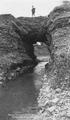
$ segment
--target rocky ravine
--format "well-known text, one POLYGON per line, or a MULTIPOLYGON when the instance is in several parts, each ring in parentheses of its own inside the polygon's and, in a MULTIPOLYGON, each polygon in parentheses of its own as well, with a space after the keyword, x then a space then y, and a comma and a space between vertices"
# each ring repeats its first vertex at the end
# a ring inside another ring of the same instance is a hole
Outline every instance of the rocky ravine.
POLYGON ((36 21, 38 19, 36 18, 20 18, 16 19, 12 16, 10 16, 12 17, 7 19, 8 15, 7 18, 4 14, 5 18, 5 21, 2 15, 0 18, 0 21, 1 25, 0 30, 1 28, 1 36, 0 38, 1 42, 0 46, 1 45, 5 46, 3 50, 2 47, 0 47, 1 51, 1 58, 0 56, 1 62, 1 75, 5 75, 5 77, 9 75, 4 73, 9 70, 10 67, 12 70, 13 66, 12 68, 13 63, 19 63, 22 61, 28 61, 32 62, 32 60, 35 60, 35 55, 34 57, 33 52, 30 53, 28 49, 26 49, 31 46, 32 51, 33 49, 33 43, 36 43, 37 41, 41 41, 46 43, 51 56, 51 60, 50 61, 46 66, 46 72, 42 79, 43 83, 42 87, 39 94, 38 101, 39 108, 37 114, 30 114, 26 115, 22 114, 18 115, 17 114, 13 115, 12 119, 23 120, 23 119, 43 120, 70 120, 70 75, 70 4, 68 1, 67 3, 65 2, 64 4, 60 6, 55 8, 49 15, 48 18, 45 19, 45 21, 43 17, 43 22, 36 21), (30 43, 27 48, 27 42, 28 43, 30 43), (14 37, 16 39, 13 39, 13 35, 14 37), (26 57, 22 57, 25 55, 26 55, 26 57), (16 51, 16 52, 13 51, 17 50, 16 51), (26 60, 23 59, 26 58, 26 60), (13 49, 12 47, 13 45, 13 49))
POLYGON ((38 100, 39 112, 38 110, 37 114, 25 114, 16 115, 18 114, 13 115, 13 120, 14 120, 14 117, 17 120, 37 120, 70 120, 70 3, 68 2, 64 2, 64 4, 55 8, 49 15, 48 17, 48 21, 46 22, 45 23, 45 29, 48 30, 50 34, 52 39, 50 47, 51 52, 51 56, 52 60, 46 65, 46 72, 43 77, 42 79, 43 83, 42 87, 39 94, 38 100))

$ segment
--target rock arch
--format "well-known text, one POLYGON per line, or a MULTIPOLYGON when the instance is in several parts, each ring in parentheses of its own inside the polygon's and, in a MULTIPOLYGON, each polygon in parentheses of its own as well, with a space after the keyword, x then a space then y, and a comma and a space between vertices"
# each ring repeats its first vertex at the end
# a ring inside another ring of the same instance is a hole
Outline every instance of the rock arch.
POLYGON ((51 48, 50 50, 51 46, 50 48, 51 42, 51 36, 48 30, 45 26, 45 24, 47 21, 47 17, 39 17, 31 18, 25 17, 27 18, 22 17, 18 18, 17 19, 20 24, 18 27, 18 23, 16 23, 12 22, 13 26, 14 27, 16 31, 19 35, 23 42, 25 47, 26 47, 26 50, 29 56, 34 60, 36 59, 36 55, 35 57, 34 52, 33 44, 35 44, 37 42, 44 42, 46 45, 50 53, 51 53, 51 48))
POLYGON ((49 51, 51 54, 51 35, 50 35, 48 30, 46 26, 47 21, 47 17, 43 17, 27 18, 28 17, 24 18, 25 17, 15 18, 14 16, 7 14, 5 15, 0 15, 0 79, 1 81, 7 79, 12 79, 10 78, 17 75, 15 74, 22 73, 30 67, 33 67, 36 61, 36 56, 34 54, 34 50, 33 43, 34 45, 37 41, 41 42, 44 42, 46 44, 49 51), (26 67, 27 66, 29 67, 26 67))

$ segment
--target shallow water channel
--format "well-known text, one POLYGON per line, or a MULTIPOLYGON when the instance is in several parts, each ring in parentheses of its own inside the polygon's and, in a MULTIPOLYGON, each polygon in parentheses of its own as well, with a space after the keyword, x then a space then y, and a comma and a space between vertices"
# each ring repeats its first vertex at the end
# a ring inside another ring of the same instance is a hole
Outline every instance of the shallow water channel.
POLYGON ((8 116, 11 114, 18 112, 24 112, 26 110, 27 112, 28 108, 28 107, 32 107, 37 106, 37 99, 39 91, 40 88, 42 84, 41 80, 43 76, 44 72, 45 69, 44 69, 46 62, 40 62, 34 69, 32 73, 22 74, 24 75, 22 75, 17 78, 16 79, 15 81, 11 81, 7 83, 7 86, 3 88, 4 87, 0 87, 0 120, 8 120, 8 116))

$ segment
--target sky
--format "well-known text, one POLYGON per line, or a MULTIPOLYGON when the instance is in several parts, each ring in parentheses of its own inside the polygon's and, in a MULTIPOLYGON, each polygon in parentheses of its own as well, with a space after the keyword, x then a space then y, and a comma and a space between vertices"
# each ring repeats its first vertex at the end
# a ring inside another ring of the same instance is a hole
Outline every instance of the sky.
POLYGON ((31 13, 32 4, 36 9, 36 16, 45 16, 49 14, 53 9, 54 7, 60 5, 62 2, 62 0, 0 0, 0 14, 11 14, 15 16, 16 17, 22 16, 27 17, 31 17, 32 14, 31 13))

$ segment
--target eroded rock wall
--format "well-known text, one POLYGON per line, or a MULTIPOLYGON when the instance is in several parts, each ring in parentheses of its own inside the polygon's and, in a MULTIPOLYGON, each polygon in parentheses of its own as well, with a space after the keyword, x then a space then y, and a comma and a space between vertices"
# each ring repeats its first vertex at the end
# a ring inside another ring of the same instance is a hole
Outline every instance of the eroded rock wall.
POLYGON ((12 23, 14 22, 16 25, 17 26, 18 26, 17 23, 21 24, 11 15, 0 15, 0 82, 5 80, 12 79, 10 78, 16 76, 16 68, 17 70, 17 75, 19 70, 20 71, 22 67, 22 69, 21 73, 24 69, 24 66, 28 64, 28 65, 31 64, 32 64, 32 60, 27 54, 26 50, 24 46, 24 44, 21 39, 20 36, 16 30, 16 29, 13 25, 12 23))
POLYGON ((63 87, 68 86, 66 87, 70 86, 70 3, 66 4, 65 2, 64 4, 60 6, 55 8, 49 15, 47 25, 49 31, 51 35, 52 41, 51 47, 52 45, 51 54, 53 62, 49 65, 49 68, 47 64, 46 66, 48 79, 51 81, 52 81, 52 83, 55 89, 58 85, 58 87, 65 86, 63 87))

